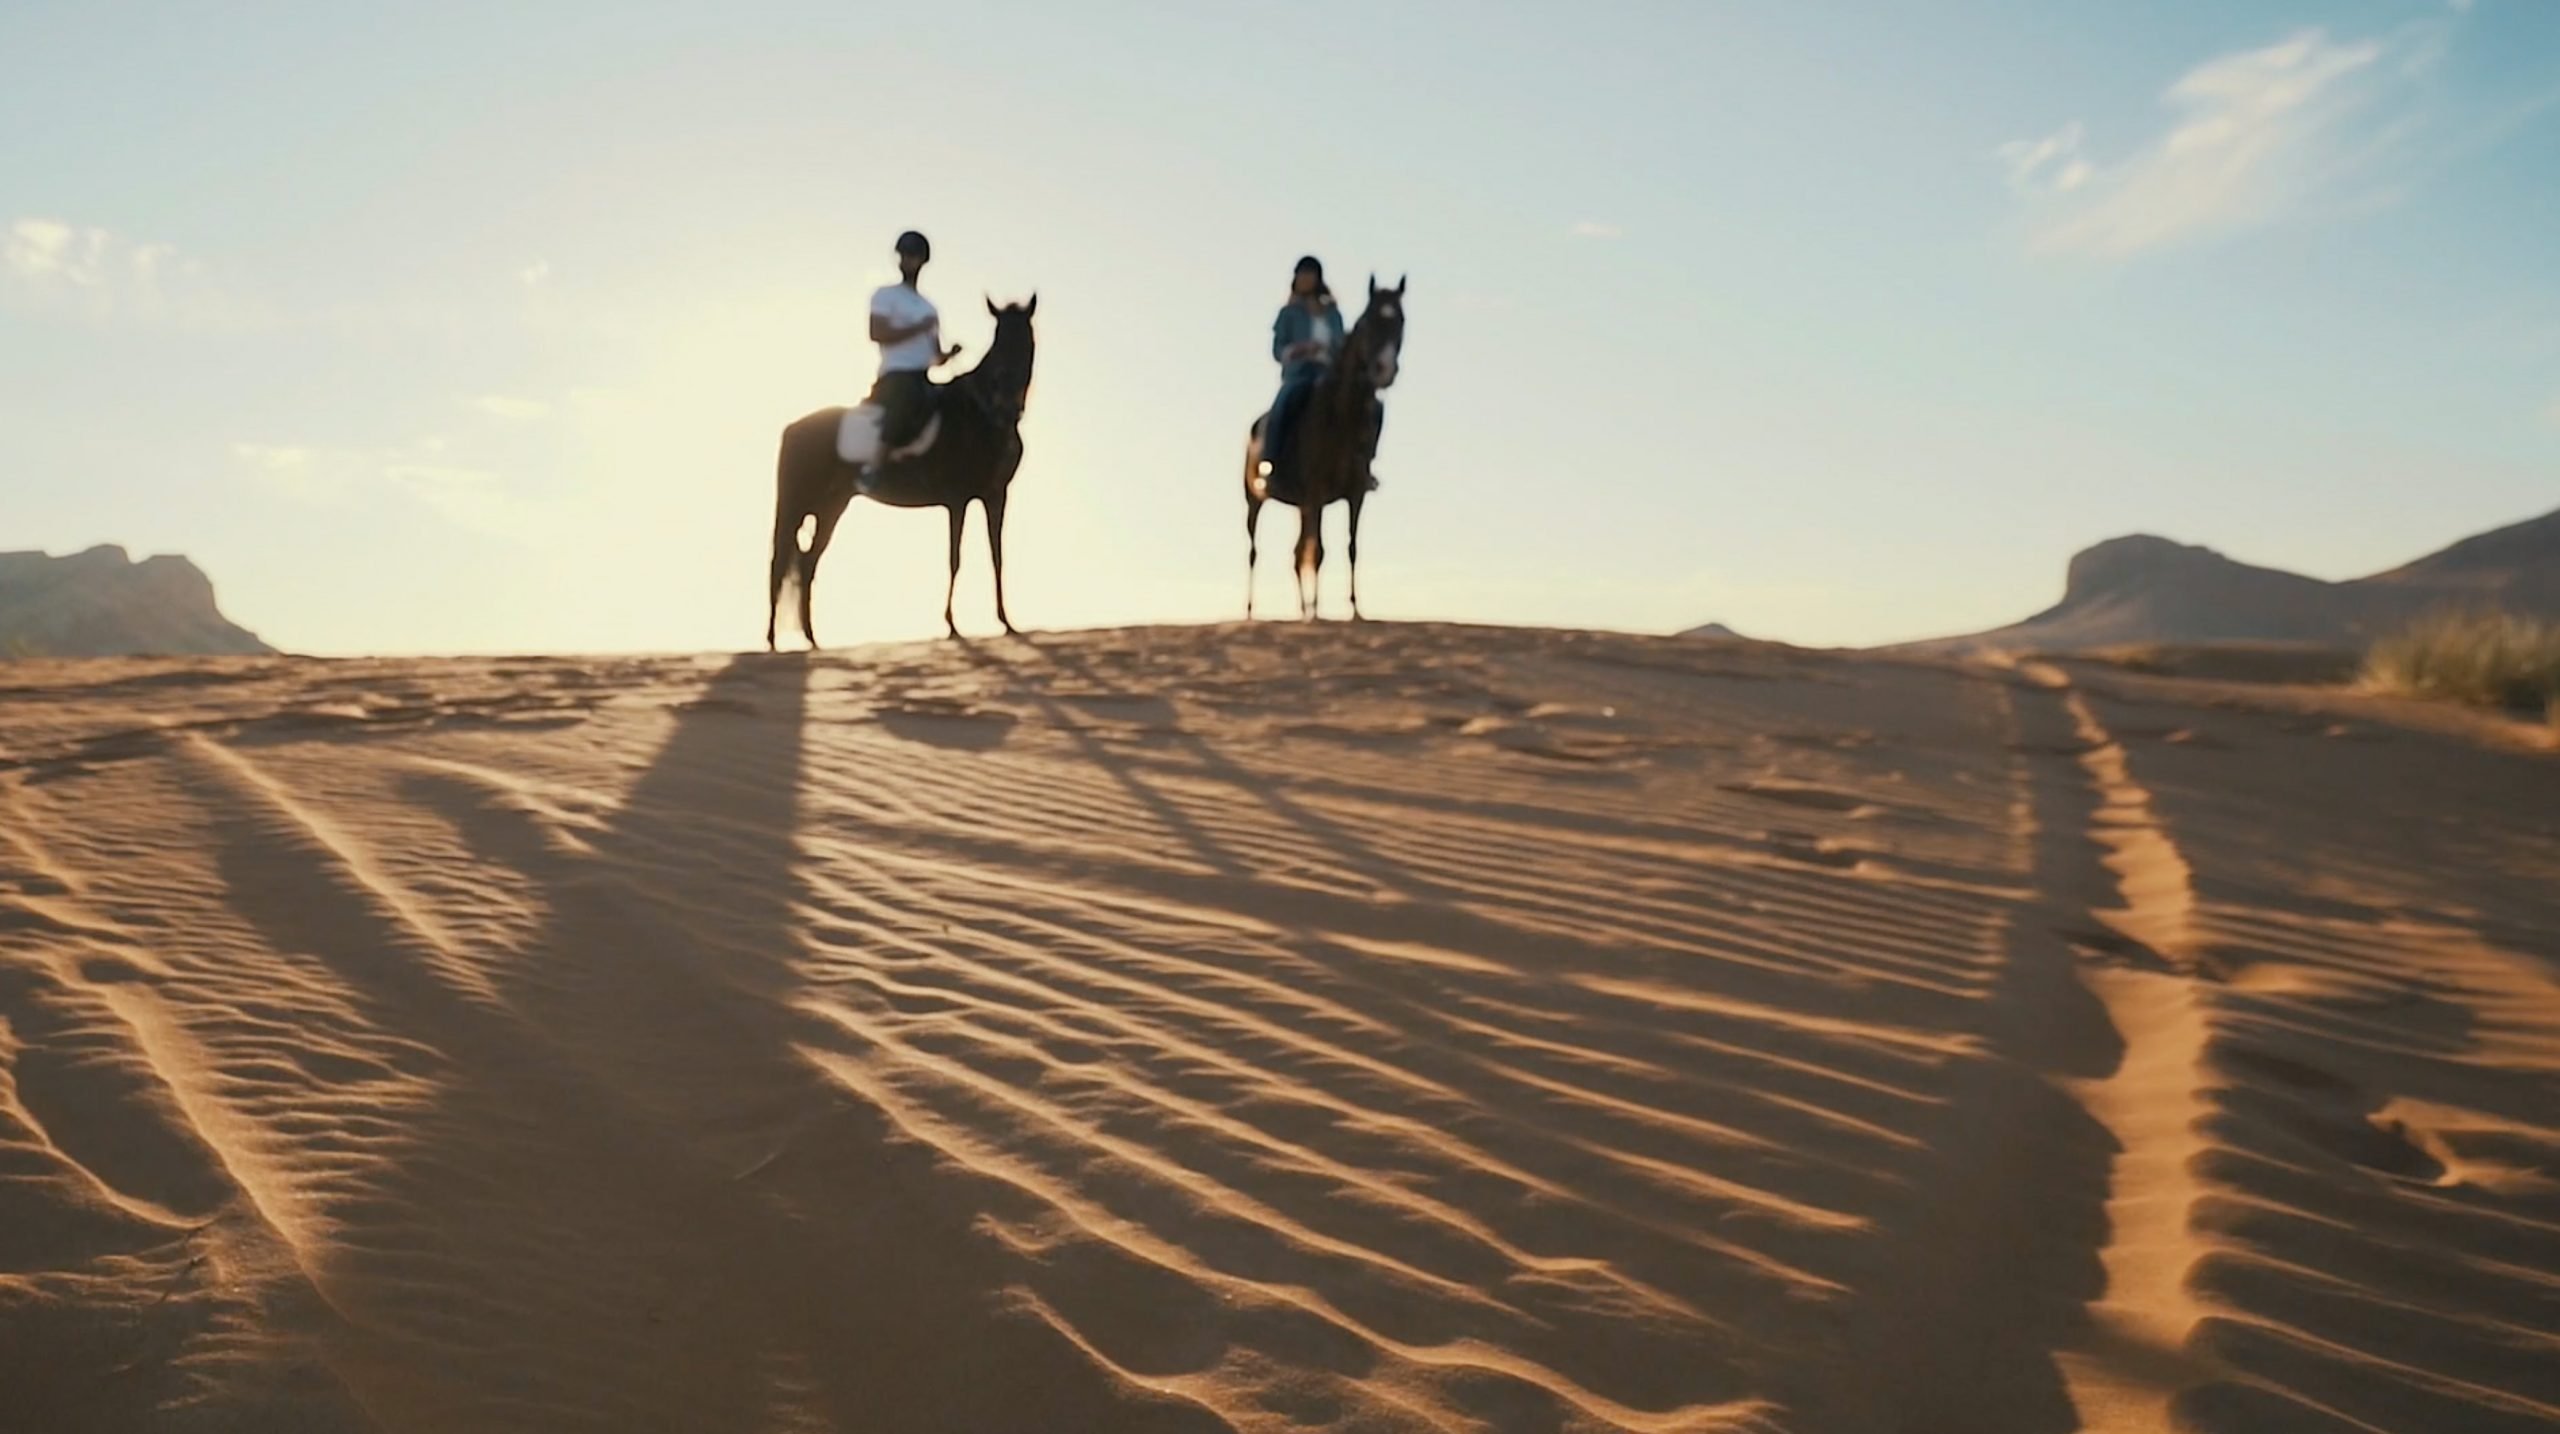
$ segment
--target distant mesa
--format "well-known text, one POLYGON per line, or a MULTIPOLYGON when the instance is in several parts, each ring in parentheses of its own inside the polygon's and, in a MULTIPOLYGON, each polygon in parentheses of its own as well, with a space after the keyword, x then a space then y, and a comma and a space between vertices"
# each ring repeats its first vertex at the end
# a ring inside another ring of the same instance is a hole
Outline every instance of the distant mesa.
POLYGON ((209 578, 185 557, 160 554, 135 563, 121 546, 103 545, 59 558, 33 551, 0 553, 0 657, 76 657, 158 655, 256 655, 275 651, 253 634, 222 616, 209 578))
POLYGON ((2359 648, 2430 611, 2448 607, 2492 607, 2525 615, 2560 618, 2560 510, 2476 536, 2392 571, 2350 581, 2331 582, 2239 562, 2207 548, 2149 535, 2118 537, 2082 551, 2070 561, 2061 602, 2018 623, 1991 631, 1899 645, 1904 650, 1952 653, 1997 650, 2067 653, 2148 644, 2279 644, 2326 648, 2359 648))
POLYGON ((1748 640, 1744 636, 1721 622, 1710 622, 1699 626, 1683 630, 1676 635, 1685 638, 1748 640))
POLYGON ((2508 609, 2532 615, 2560 615, 2560 510, 2546 515, 2468 538, 2401 568, 2362 581, 2378 589, 2414 589, 2446 594, 2467 593, 2508 609))

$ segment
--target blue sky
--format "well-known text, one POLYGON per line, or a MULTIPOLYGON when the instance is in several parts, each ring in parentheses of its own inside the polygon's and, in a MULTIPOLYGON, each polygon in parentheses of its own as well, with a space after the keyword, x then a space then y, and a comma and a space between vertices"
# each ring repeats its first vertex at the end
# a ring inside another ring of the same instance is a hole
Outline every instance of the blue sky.
MULTIPOLYGON (((1668 630, 1708 619, 1804 643, 1868 643, 1996 625, 2049 603, 2076 547, 2139 529, 2330 577, 2357 575, 2560 502, 2560 9, 2528 0, 2060 5, 2027 0, 1594 4, 785 3, 366 6, 9 1, 0 23, 0 548, 182 550, 209 569, 231 614, 280 645, 323 653, 738 648, 759 636, 774 436, 788 419, 868 386, 862 305, 902 227, 928 230, 950 337, 984 348, 982 295, 1040 294, 1041 359, 1008 539, 1013 612, 1034 627, 1230 618, 1242 608, 1239 437, 1273 383, 1267 325, 1298 253, 1322 254, 1340 288, 1409 272, 1410 329, 1363 546, 1371 614, 1668 630)), ((857 505, 820 583, 820 629, 835 643, 938 630, 939 519, 857 505)), ((973 528, 962 623, 991 621, 973 528)), ((1271 563, 1264 595, 1287 611, 1285 566, 1271 563)))

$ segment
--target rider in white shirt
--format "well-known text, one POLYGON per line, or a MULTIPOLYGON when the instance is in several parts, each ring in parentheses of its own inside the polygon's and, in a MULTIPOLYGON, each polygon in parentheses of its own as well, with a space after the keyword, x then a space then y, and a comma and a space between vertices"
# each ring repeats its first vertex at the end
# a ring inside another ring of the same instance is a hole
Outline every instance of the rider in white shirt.
POLYGON ((869 336, 880 348, 879 371, 869 400, 882 408, 881 446, 884 453, 912 441, 931 417, 933 394, 929 370, 950 361, 962 351, 956 344, 944 349, 940 342, 938 311, 916 288, 917 280, 932 251, 923 234, 908 230, 895 241, 902 280, 874 291, 870 301, 869 336))

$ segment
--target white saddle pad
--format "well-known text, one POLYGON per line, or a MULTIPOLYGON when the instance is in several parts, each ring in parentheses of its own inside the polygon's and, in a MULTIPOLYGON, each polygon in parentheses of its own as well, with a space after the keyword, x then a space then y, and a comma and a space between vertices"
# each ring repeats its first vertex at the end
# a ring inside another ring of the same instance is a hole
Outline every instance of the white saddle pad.
MULTIPOLYGON (((865 403, 846 408, 840 423, 837 438, 838 455, 845 463, 867 467, 879 460, 883 413, 877 405, 865 403)), ((911 442, 886 456, 896 459, 913 457, 930 449, 940 433, 941 415, 936 412, 911 442)))
POLYGON ((837 448, 840 459, 848 464, 867 465, 877 456, 883 415, 876 405, 862 404, 846 408, 843 414, 837 437, 837 448))

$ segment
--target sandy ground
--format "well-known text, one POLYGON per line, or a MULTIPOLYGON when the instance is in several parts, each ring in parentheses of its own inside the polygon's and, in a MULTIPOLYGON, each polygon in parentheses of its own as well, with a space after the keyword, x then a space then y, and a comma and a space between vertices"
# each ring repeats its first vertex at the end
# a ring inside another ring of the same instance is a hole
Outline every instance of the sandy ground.
POLYGON ((22 664, 0 667, 0 1430, 1099 1430, 2506 1431, 2560 1427, 2560 760, 2333 704, 2312 712, 2035 664, 1967 669, 1712 643, 1454 627, 1268 627, 1104 633, 777 658, 22 664))

